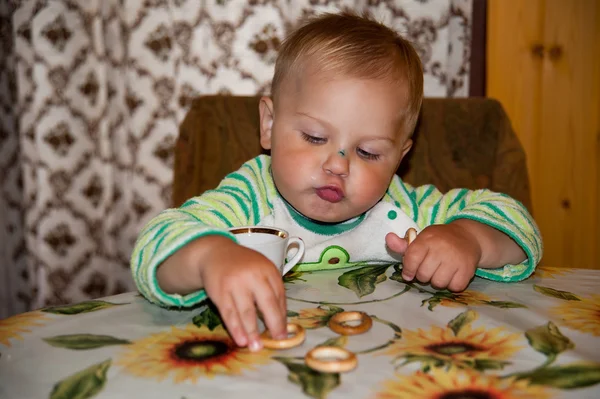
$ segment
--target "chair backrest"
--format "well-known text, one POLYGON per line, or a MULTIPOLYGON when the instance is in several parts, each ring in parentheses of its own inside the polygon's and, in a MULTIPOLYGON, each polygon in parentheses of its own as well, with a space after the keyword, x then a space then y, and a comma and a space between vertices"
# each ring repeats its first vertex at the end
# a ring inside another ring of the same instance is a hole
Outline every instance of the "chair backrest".
MULTIPOLYGON (((439 99, 425 98, 414 137, 414 145, 397 172, 407 182, 413 185, 433 184, 444 193, 453 188, 464 188, 473 189, 486 188, 507 194, 520 201, 531 211, 530 189, 524 150, 513 130, 505 112, 497 101, 485 98, 439 99)), ((178 206, 190 198, 218 185, 225 175, 236 170, 246 161, 260 154, 259 132, 258 97, 218 95, 198 97, 193 103, 180 127, 179 135, 175 147, 173 194, 173 206, 178 206)))

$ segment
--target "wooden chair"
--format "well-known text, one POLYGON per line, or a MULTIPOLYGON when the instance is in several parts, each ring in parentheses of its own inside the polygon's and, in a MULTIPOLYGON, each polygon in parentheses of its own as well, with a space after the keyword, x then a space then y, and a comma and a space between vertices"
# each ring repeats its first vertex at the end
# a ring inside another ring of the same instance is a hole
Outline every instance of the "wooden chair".
MULTIPOLYGON (((424 102, 414 137, 415 144, 397 172, 405 181, 413 185, 433 184, 444 193, 452 188, 464 188, 473 189, 486 188, 507 194, 520 201, 531 211, 530 189, 525 154, 505 112, 498 101, 485 98, 438 99, 426 98, 424 102)), ((195 100, 181 125, 175 148, 175 157, 173 191, 173 206, 179 206, 188 199, 216 186, 225 175, 236 170, 246 161, 261 153, 259 130, 258 97, 218 95, 200 97, 195 100)))

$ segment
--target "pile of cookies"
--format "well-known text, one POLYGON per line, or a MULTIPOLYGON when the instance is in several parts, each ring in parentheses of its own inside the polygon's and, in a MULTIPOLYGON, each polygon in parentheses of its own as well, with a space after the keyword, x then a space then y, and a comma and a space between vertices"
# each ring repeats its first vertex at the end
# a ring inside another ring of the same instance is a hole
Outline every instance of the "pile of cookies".
MULTIPOLYGON (((348 372, 356 368, 358 361, 356 355, 352 352, 340 347, 332 346, 319 346, 310 350, 305 356, 305 362, 308 367, 318 371, 330 373, 348 372)), ((358 311, 345 311, 336 314, 330 318, 328 325, 331 330, 342 335, 354 335, 361 334, 369 330, 372 326, 372 319, 366 313, 358 311), (359 325, 348 325, 347 322, 357 321, 359 325)), ((276 340, 271 337, 268 331, 263 332, 261 336, 264 347, 271 349, 289 349, 300 345, 305 341, 305 329, 298 324, 288 323, 287 327, 287 331, 290 336, 286 339, 276 340)))

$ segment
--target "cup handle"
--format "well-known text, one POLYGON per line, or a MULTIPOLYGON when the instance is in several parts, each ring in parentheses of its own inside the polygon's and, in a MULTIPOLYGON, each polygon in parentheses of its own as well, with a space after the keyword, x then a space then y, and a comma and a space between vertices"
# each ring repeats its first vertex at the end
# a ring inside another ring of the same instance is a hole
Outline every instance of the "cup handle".
POLYGON ((283 276, 293 268, 300 260, 304 254, 305 249, 305 245, 302 239, 298 237, 289 237, 288 245, 286 249, 286 253, 290 246, 294 244, 298 245, 298 249, 295 255, 286 263, 284 265, 281 272, 283 276))

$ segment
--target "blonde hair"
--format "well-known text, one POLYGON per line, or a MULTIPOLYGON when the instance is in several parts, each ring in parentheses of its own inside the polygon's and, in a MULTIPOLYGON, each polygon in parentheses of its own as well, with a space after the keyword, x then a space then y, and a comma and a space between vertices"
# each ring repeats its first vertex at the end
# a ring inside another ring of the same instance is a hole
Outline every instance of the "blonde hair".
POLYGON ((388 79, 399 84, 406 82, 408 86, 408 105, 405 113, 404 126, 407 132, 412 133, 417 121, 423 98, 423 72, 420 58, 412 45, 395 31, 376 21, 368 14, 361 16, 347 12, 337 14, 322 14, 310 19, 287 37, 280 48, 276 62, 272 88, 273 101, 277 101, 278 93, 284 79, 293 74, 298 74, 308 62, 315 62, 321 72, 337 72, 349 76, 370 79, 388 79))

